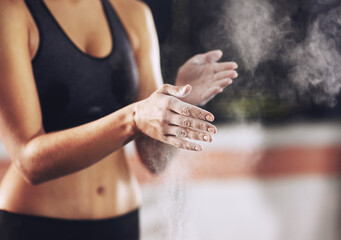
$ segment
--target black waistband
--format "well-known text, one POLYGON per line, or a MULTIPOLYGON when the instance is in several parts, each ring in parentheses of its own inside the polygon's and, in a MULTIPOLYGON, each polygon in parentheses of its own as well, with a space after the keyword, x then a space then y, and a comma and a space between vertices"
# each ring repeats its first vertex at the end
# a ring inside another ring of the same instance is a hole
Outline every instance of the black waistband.
POLYGON ((139 239, 139 211, 138 209, 123 215, 111 218, 95 220, 74 220, 54 218, 31 215, 14 213, 2 210, 0 210, 0 232, 1 240, 19 240, 23 239, 27 240, 34 239, 34 240, 47 239, 51 240, 68 239, 92 240, 93 239, 104 240, 108 239, 113 240, 117 239, 122 240, 135 240, 139 239))

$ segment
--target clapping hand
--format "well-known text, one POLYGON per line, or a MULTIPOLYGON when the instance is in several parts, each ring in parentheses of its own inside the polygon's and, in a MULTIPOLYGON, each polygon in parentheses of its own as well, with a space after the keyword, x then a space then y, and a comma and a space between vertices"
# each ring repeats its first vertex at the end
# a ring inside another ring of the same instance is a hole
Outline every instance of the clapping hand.
POLYGON ((181 99, 181 100, 194 105, 200 106, 204 105, 218 94, 222 92, 224 88, 228 86, 232 83, 232 79, 237 77, 238 75, 235 70, 239 66, 234 62, 218 62, 221 58, 223 54, 221 50, 215 50, 202 54, 198 54, 191 58, 179 69, 176 81, 176 86, 183 86, 189 83, 192 87, 192 91, 185 97, 181 99))
POLYGON ((182 86, 174 86, 165 84, 146 99, 135 104, 134 122, 137 131, 139 131, 145 135, 157 140, 171 145, 175 147, 196 151, 201 151, 202 149, 200 144, 188 141, 190 139, 208 142, 212 142, 212 134, 216 134, 216 127, 210 123, 214 121, 214 116, 209 112, 193 105, 184 102, 180 100, 190 93, 191 89, 192 89, 190 85, 182 86))

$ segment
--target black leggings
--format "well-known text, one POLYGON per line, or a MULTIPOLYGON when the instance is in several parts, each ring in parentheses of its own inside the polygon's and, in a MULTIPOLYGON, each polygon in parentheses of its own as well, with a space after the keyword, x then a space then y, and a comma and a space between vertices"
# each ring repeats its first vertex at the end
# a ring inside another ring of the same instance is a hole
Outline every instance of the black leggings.
POLYGON ((70 220, 19 214, 0 210, 0 239, 5 240, 72 240, 139 240, 139 211, 137 210, 118 217, 100 220, 70 220))

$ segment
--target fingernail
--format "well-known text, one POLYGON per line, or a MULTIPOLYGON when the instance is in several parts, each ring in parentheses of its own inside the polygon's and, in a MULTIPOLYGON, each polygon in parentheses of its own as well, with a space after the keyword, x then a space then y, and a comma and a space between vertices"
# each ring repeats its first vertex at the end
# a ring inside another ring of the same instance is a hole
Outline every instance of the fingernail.
POLYGON ((210 133, 213 133, 214 135, 215 131, 214 128, 209 128, 206 130, 210 133))
POLYGON ((206 134, 203 138, 205 142, 206 140, 206 143, 209 139, 207 135, 206 134))
POLYGON ((210 122, 214 121, 214 119, 211 115, 206 115, 206 117, 205 117, 207 121, 212 121, 210 122))
POLYGON ((234 74, 234 78, 237 78, 238 76, 238 74, 235 70, 234 74))
POLYGON ((188 84, 184 86, 183 86, 178 93, 179 96, 182 96, 187 95, 191 88, 192 87, 188 84))
POLYGON ((201 151, 202 150, 201 147, 197 146, 196 145, 194 149, 196 150, 194 151, 201 151))
POLYGON ((185 94, 186 88, 186 86, 182 87, 178 92, 178 96, 179 94, 180 96, 185 94))

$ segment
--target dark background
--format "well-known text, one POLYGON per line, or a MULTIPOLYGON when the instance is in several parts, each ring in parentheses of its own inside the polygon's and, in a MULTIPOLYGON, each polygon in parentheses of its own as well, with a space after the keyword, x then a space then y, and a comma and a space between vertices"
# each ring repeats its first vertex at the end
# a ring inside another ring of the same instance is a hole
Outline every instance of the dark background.
MULTIPOLYGON (((227 32, 219 41, 212 40, 209 45, 200 38, 203 33, 214 36, 215 31, 219 28, 219 19, 224 13, 221 6, 231 0, 145 0, 151 9, 154 17, 160 43, 161 57, 161 65, 165 82, 173 84, 178 69, 187 59, 195 54, 214 49, 223 49, 225 54, 223 60, 229 61, 234 59, 239 65, 239 77, 231 86, 204 107, 215 114, 217 121, 228 123, 242 120, 247 122, 260 121, 265 124, 272 124, 303 121, 340 120, 341 116, 341 93, 337 97, 337 104, 331 107, 324 103, 314 103, 314 89, 304 96, 293 86, 288 86, 287 74, 290 67, 279 60, 271 60, 260 63, 253 75, 243 67, 238 55, 233 48, 229 48, 229 37, 227 32), (291 88, 294 93, 294 98, 283 98, 280 93, 283 86, 291 88)), ((290 16, 295 28, 295 32, 291 37, 298 43, 306 39, 308 27, 318 15, 329 11, 336 7, 341 5, 341 1, 337 0, 322 1, 316 0, 303 0, 299 1, 289 0, 271 1, 279 12, 286 8, 295 9, 290 16)))

